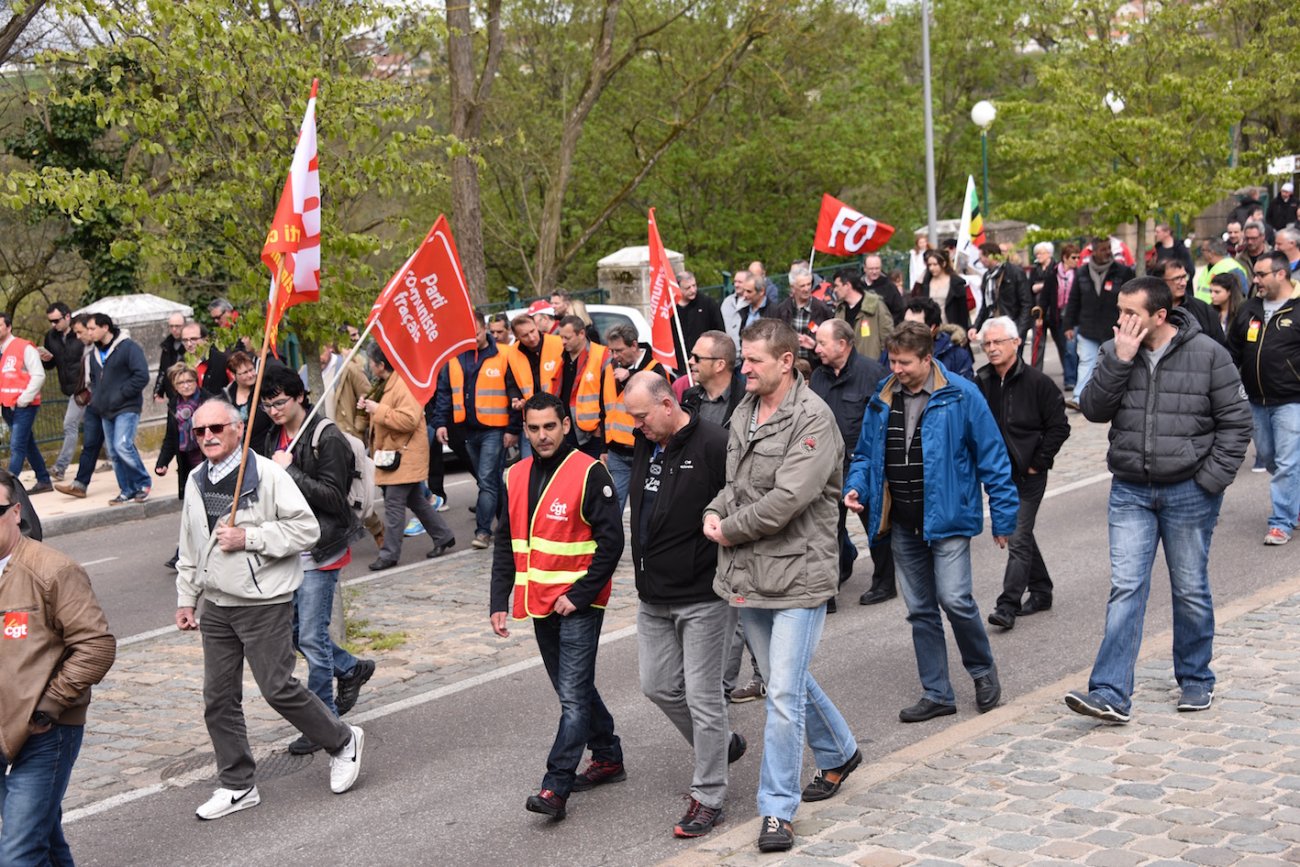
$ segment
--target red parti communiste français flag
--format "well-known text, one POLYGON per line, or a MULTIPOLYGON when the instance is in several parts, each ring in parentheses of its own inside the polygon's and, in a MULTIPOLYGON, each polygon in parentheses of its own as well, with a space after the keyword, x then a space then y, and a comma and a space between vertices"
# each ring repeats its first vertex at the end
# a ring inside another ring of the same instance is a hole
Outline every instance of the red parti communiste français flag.
POLYGON ((404 380, 419 403, 426 404, 436 390, 438 371, 444 363, 457 354, 476 346, 475 315, 459 257, 445 216, 440 215, 421 245, 391 279, 374 303, 366 323, 374 322, 372 333, 395 370, 404 380))
POLYGON ((649 212, 649 263, 650 267, 649 308, 651 315, 651 349, 654 359, 670 370, 676 370, 677 364, 673 334, 673 321, 674 309, 680 300, 680 290, 674 271, 668 258, 658 231, 653 207, 649 212))
POLYGON ((267 339, 274 345, 276 331, 285 311, 296 304, 319 301, 320 275, 321 208, 315 111, 318 81, 313 80, 310 96, 301 126, 292 162, 277 209, 260 256, 272 273, 267 314, 267 339))

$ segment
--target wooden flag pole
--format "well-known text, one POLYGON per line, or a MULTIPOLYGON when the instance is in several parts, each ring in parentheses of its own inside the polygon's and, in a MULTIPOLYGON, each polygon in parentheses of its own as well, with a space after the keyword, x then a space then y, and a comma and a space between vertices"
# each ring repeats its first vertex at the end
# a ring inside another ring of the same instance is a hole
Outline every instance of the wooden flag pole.
MULTIPOLYGON (((237 509, 248 459, 255 415, 258 410, 262 383, 268 354, 271 319, 270 312, 270 304, 268 310, 254 388, 249 405, 249 417, 245 425, 244 437, 241 446, 241 458, 236 480, 229 525, 234 528, 237 509)), ((283 265, 277 268, 276 280, 277 296, 279 289, 279 283, 283 273, 283 265)))
POLYGON ((334 387, 342 378, 342 371, 345 371, 366 340, 378 318, 374 317, 360 334, 339 368, 340 372, 325 386, 319 399, 313 405, 311 410, 304 419, 297 432, 288 445, 286 451, 291 451, 301 437, 308 424, 324 403, 327 397, 334 387))
POLYGON ((678 305, 670 299, 672 310, 671 314, 678 340, 680 341, 683 348, 683 358, 689 386, 692 387, 695 385, 689 364, 690 347, 686 347, 684 341, 684 336, 680 321, 680 315, 678 309, 678 305))

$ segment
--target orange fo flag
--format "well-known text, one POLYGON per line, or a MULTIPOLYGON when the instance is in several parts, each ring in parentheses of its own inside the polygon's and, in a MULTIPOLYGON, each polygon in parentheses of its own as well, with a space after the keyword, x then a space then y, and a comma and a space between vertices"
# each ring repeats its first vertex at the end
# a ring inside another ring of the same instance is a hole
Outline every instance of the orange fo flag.
POLYGON ((320 273, 321 208, 315 112, 318 81, 314 79, 290 169, 261 257, 272 273, 267 312, 267 338, 274 347, 279 322, 288 308, 298 303, 319 301, 320 273))
POLYGON ((402 377, 419 403, 426 404, 436 391, 437 373, 443 364, 460 352, 473 348, 477 344, 475 317, 463 271, 446 218, 440 215, 421 245, 391 279, 375 301, 367 321, 374 323, 372 334, 397 373, 402 377))
POLYGON ((681 296, 677 279, 667 256, 657 228, 654 209, 649 210, 649 264, 650 268, 649 307, 651 318, 651 349, 654 359, 670 370, 676 371, 678 365, 674 344, 674 332, 673 317, 681 296))

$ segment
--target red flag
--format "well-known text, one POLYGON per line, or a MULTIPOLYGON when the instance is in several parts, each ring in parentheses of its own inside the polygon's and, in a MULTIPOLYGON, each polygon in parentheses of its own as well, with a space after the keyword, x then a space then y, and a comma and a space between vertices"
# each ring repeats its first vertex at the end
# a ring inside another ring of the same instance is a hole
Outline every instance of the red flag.
POLYGON ((273 345, 280 320, 287 309, 298 303, 319 301, 321 216, 315 109, 318 81, 313 80, 310 96, 301 126, 294 155, 276 212, 260 257, 272 273, 267 312, 267 332, 269 341, 273 345))
POLYGON ((650 268, 649 309, 651 316, 651 349, 654 359, 670 370, 676 371, 677 361, 673 336, 673 322, 674 308, 680 300, 680 289, 674 272, 666 254, 658 231, 653 208, 649 212, 649 264, 650 268))
POLYGON ((401 375, 420 404, 426 403, 435 392, 438 370, 448 359, 476 345, 475 317, 463 271, 446 218, 440 215, 421 245, 391 279, 374 303, 367 322, 374 321, 373 334, 397 373, 401 375))
POLYGON ((876 251, 887 243, 894 233, 894 228, 868 217, 828 194, 824 194, 822 201, 814 245, 816 251, 839 256, 853 256, 876 251))

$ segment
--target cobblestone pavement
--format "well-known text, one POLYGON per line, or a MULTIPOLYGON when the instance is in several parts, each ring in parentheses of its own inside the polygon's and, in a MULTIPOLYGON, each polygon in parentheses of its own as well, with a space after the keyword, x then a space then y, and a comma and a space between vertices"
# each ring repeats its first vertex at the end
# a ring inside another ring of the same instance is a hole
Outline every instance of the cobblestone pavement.
MULTIPOLYGON (((758 820, 750 821, 669 862, 676 865, 809 865, 813 864, 900 865, 981 864, 999 865, 1082 864, 1100 867, 1177 864, 1258 866, 1300 863, 1300 579, 1299 575, 1221 610, 1215 646, 1216 700, 1208 712, 1178 713, 1169 651, 1144 655, 1138 669, 1131 724, 1111 727, 1067 711, 1061 698, 1068 689, 1085 687, 1086 671, 862 767, 830 802, 803 805, 795 819, 796 845, 792 852, 777 857, 756 852, 758 820)), ((1145 639, 1147 648, 1169 648, 1169 633, 1145 639)))
MULTIPOLYGON (((196 633, 170 633, 119 648, 118 660, 103 684, 96 688, 84 742, 64 806, 67 812, 167 783, 187 783, 215 773, 210 744, 202 717, 202 650, 196 633)), ((377 672, 362 693, 355 715, 537 657, 530 629, 515 629, 508 640, 491 635, 487 619, 487 589, 490 551, 465 551, 428 564, 419 564, 372 577, 345 579, 350 619, 367 621, 365 629, 406 633, 406 642, 390 650, 362 653, 378 662, 377 672)), ((1051 489, 1087 482, 1105 471, 1105 426, 1091 425, 1072 412, 1074 434, 1059 457, 1051 478, 1051 489)), ((246 675, 244 705, 251 743, 259 760, 298 734, 265 704, 250 676, 246 675)), ((607 635, 635 625, 636 601, 628 553, 617 574, 603 632, 607 635)), ((305 681, 305 664, 299 660, 298 676, 305 681)))

